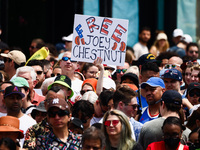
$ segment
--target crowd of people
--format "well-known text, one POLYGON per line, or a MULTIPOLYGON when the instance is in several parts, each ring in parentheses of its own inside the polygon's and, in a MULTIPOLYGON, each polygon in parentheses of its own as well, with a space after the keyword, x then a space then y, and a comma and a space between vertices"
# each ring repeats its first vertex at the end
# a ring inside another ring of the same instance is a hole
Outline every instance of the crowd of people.
POLYGON ((147 44, 151 37, 151 30, 146 27, 141 29, 139 36, 139 42, 132 47, 127 46, 124 66, 115 66, 106 64, 102 64, 102 60, 99 56, 93 63, 80 62, 71 59, 72 40, 73 34, 61 39, 65 42, 54 45, 49 43, 45 43, 42 39, 33 39, 29 48, 30 58, 28 59, 20 48, 16 49, 2 48, 0 56, 0 149, 6 149, 10 150, 19 149, 30 149, 45 150, 49 149, 92 150, 172 150, 194 150, 200 148, 200 75, 199 52, 199 45, 192 41, 191 37, 180 29, 175 29, 173 33, 174 46, 170 46, 167 35, 162 31, 157 33, 154 44, 148 49, 147 44))

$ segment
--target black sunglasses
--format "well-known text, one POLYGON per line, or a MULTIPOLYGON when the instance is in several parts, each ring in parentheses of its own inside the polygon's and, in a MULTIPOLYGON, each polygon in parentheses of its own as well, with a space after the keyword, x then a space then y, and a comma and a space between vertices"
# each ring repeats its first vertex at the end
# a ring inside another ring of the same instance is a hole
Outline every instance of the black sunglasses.
POLYGON ((42 71, 36 71, 37 74, 40 75, 44 72, 42 71))
POLYGON ((51 118, 55 118, 56 114, 60 117, 62 117, 68 115, 69 115, 69 111, 65 110, 61 110, 57 111, 48 111, 48 116, 51 118))
POLYGON ((91 90, 82 90, 80 91, 81 95, 82 95, 87 92, 89 91, 93 91, 91 90))
POLYGON ((194 97, 194 95, 197 95, 195 96, 200 97, 200 93, 198 92, 197 92, 191 91, 193 92, 189 92, 189 96, 192 97, 194 97))
POLYGON ((61 75, 60 73, 54 74, 52 72, 51 77, 53 77, 61 75))
POLYGON ((37 47, 31 46, 28 48, 35 49, 37 47))
POLYGON ((72 58, 68 57, 63 57, 62 60, 65 61, 71 60, 69 61, 73 62, 77 62, 70 59, 72 58))

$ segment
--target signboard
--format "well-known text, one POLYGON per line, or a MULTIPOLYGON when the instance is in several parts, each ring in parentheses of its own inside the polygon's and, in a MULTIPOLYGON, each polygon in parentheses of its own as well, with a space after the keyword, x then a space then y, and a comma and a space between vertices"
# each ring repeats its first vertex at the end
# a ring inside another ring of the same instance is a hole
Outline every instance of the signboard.
POLYGON ((73 37, 72 48, 72 54, 71 59, 77 61, 85 62, 89 62, 93 63, 94 61, 97 57, 101 57, 103 60, 103 64, 120 66, 124 66, 126 49, 127 38, 128 30, 128 20, 111 18, 99 17, 94 16, 80 15, 76 14, 75 16, 74 23, 73 37))

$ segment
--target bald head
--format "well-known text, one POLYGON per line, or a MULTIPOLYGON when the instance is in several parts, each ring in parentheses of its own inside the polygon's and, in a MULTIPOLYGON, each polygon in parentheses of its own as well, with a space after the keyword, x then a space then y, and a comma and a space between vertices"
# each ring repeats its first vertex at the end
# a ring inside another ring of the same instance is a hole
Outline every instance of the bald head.
POLYGON ((180 65, 184 62, 183 61, 180 57, 174 56, 170 58, 168 63, 171 64, 176 64, 180 65))

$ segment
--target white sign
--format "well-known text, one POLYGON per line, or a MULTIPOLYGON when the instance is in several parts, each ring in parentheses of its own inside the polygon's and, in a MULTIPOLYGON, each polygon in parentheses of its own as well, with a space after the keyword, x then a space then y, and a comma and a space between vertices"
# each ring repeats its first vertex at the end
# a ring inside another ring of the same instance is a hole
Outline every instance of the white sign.
POLYGON ((103 64, 120 66, 124 66, 126 49, 127 38, 128 30, 128 20, 118 19, 113 18, 101 17, 83 15, 79 15, 75 14, 74 25, 73 35, 72 50, 72 54, 71 59, 76 61, 89 62, 93 63, 94 61, 97 57, 101 57, 103 60, 103 64))

